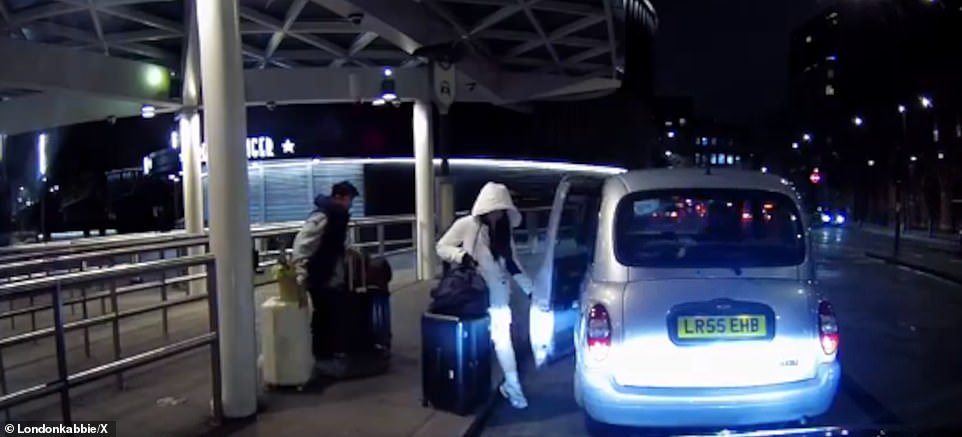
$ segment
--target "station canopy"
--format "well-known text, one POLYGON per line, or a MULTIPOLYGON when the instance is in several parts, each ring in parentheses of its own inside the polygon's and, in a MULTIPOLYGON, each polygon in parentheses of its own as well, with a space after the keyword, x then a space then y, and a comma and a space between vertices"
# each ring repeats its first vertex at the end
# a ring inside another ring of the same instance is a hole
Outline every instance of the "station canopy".
MULTIPOLYGON (((620 40, 625 0, 238 0, 247 100, 250 105, 295 103, 366 102, 377 98, 384 69, 391 68, 400 98, 431 98, 430 62, 438 47, 456 47, 442 53, 455 53, 456 100, 514 105, 535 100, 590 97, 617 89, 622 63, 620 40)), ((0 70, 0 131, 10 134, 62 125, 141 114, 145 106, 155 107, 157 112, 176 111, 181 105, 182 75, 196 45, 197 24, 193 17, 194 1, 171 0, 0 0, 0 56, 5 64, 0 70)))

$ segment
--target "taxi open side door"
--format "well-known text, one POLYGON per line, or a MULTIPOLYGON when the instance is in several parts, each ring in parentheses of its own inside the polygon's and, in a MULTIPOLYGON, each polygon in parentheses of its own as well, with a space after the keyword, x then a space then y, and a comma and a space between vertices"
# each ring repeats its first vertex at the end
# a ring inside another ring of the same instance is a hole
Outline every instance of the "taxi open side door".
POLYGON ((574 352, 574 331, 580 312, 578 307, 580 295, 588 276, 593 257, 604 176, 565 176, 556 189, 548 224, 541 267, 535 277, 536 288, 534 302, 545 302, 549 304, 547 312, 532 305, 530 312, 529 336, 536 365, 540 366, 574 352))

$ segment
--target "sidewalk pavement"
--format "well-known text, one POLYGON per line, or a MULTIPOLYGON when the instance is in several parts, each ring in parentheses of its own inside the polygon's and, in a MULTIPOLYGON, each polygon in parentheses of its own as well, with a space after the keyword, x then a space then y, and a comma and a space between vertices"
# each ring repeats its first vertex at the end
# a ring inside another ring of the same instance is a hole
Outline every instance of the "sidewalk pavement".
MULTIPOLYGON (((436 281, 413 282, 412 259, 391 259, 395 270, 391 296, 393 341, 390 368, 387 373, 372 377, 314 384, 301 391, 265 391, 261 398, 261 410, 256 418, 215 426, 210 423, 210 357, 208 349, 201 349, 124 373, 125 390, 118 390, 115 379, 108 378, 71 390, 73 421, 117 420, 118 435, 183 436, 299 436, 304 435, 380 437, 461 436, 477 424, 474 416, 461 417, 422 406, 420 362, 420 317, 430 301, 429 291, 436 281)), ((207 330, 206 304, 202 302, 170 311, 170 339, 160 336, 160 314, 125 321, 121 326, 124 356, 201 334, 207 330)), ((16 350, 5 350, 12 391, 51 375, 55 361, 51 355, 52 345, 42 341, 37 345, 26 344, 16 350), (10 361, 20 363, 14 369, 10 361)), ((71 373, 110 361, 113 354, 109 325, 91 331, 92 358, 85 358, 80 333, 70 334, 67 345, 71 373)), ((61 420, 57 397, 52 396, 12 410, 10 420, 61 420)), ((514 328, 516 347, 521 357, 528 351, 526 335, 527 301, 516 292, 516 324, 514 328)), ((255 294, 258 305, 277 292, 277 284, 258 285, 255 294)), ((522 263, 533 272, 541 256, 522 255, 522 263)), ((493 363, 494 382, 501 381, 497 366, 493 363)), ((480 413, 491 410, 483 407, 480 413)))
POLYGON ((952 282, 962 285, 962 256, 952 241, 934 239, 930 237, 913 236, 902 241, 898 257, 894 256, 892 246, 892 230, 888 229, 888 233, 865 226, 862 231, 877 236, 883 236, 888 238, 875 240, 873 244, 866 248, 866 256, 919 271, 952 282))
MULTIPOLYGON (((930 236, 927 230, 907 229, 900 234, 902 239, 926 243, 946 249, 951 250, 960 250, 960 235, 956 232, 938 231, 930 236)), ((859 227, 862 231, 878 235, 894 237, 894 229, 891 227, 886 227, 869 224, 865 224, 859 227)))
POLYGON ((867 251, 866 256, 919 271, 962 286, 962 274, 958 273, 962 270, 962 264, 944 254, 942 258, 928 257, 921 260, 903 253, 896 257, 889 254, 867 251))
MULTIPOLYGON (((275 391, 265 395, 265 407, 252 422, 228 425, 209 434, 241 437, 267 435, 271 437, 313 435, 375 437, 408 437, 461 436, 475 432, 481 417, 473 415, 459 416, 422 406, 420 350, 420 318, 430 301, 430 290, 437 281, 427 281, 410 285, 394 292, 391 299, 393 340, 390 370, 382 375, 351 380, 323 383, 300 392, 294 391, 275 391)), ((513 327, 515 346, 521 356, 528 350, 526 331, 527 308, 521 293, 513 293, 516 323, 513 327)), ((522 256, 522 263, 529 269, 536 267, 537 255, 522 256)), ((494 384, 501 380, 497 365, 493 362, 494 384)), ((494 405, 490 403, 476 412, 482 417, 494 405)))

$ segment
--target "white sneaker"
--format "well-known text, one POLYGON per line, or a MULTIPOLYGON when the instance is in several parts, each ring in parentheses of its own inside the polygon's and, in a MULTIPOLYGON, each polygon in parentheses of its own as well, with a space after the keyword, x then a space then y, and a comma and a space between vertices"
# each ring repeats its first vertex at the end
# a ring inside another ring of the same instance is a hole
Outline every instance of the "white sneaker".
POLYGON ((506 381, 499 386, 499 391, 503 397, 505 397, 515 409, 525 409, 528 405, 527 401, 519 385, 511 384, 506 381))

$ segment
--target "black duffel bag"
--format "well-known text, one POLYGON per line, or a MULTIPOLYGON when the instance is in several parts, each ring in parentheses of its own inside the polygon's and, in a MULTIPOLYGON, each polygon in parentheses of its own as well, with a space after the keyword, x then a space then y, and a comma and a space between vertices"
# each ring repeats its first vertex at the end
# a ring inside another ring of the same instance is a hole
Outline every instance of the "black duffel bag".
POLYGON ((437 286, 431 292, 432 301, 429 307, 429 312, 437 314, 449 315, 464 318, 480 317, 487 314, 489 303, 489 292, 484 280, 474 267, 456 266, 445 273, 437 286))

